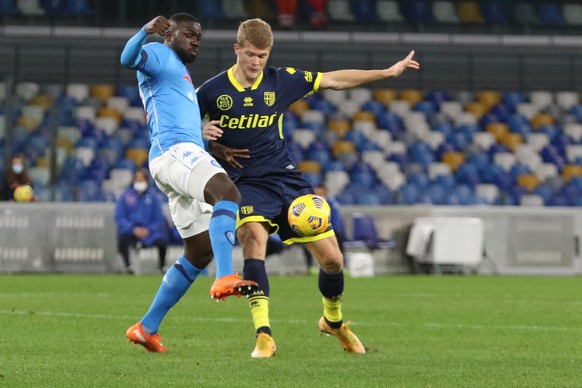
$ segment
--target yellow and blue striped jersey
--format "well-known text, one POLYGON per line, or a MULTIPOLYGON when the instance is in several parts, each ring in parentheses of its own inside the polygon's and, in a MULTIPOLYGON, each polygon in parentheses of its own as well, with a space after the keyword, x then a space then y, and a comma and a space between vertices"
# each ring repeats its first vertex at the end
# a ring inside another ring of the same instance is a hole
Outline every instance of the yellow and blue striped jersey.
POLYGON ((246 89, 234 78, 233 67, 210 79, 200 86, 197 92, 201 116, 205 116, 210 120, 221 120, 219 125, 224 132, 219 142, 231 148, 249 148, 251 158, 238 160, 245 168, 233 168, 224 161, 220 161, 234 181, 239 176, 257 176, 262 174, 295 169, 296 165, 286 147, 282 131, 282 118, 284 113, 291 104, 318 90, 322 74, 291 68, 266 67, 253 86, 246 89))

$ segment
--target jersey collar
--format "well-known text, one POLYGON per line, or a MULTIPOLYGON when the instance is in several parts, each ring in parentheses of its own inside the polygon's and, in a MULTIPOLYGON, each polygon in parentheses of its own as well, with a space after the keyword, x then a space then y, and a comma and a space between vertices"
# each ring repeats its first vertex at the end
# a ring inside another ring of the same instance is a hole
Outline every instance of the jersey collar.
MULTIPOLYGON (((240 92, 244 92, 245 88, 237 81, 234 75, 234 67, 237 65, 233 65, 227 72, 228 77, 232 85, 240 92)), ((251 88, 251 90, 256 90, 260 84, 263 78, 263 72, 261 72, 259 76, 251 88)))

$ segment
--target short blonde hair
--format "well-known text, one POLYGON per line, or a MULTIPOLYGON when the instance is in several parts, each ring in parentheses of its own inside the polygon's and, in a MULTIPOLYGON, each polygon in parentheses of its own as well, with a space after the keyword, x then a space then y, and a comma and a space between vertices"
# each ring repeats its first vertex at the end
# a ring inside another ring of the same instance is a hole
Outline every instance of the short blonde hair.
POLYGON ((238 29, 237 36, 237 44, 242 47, 247 43, 259 49, 265 49, 272 48, 273 44, 273 36, 271 28, 269 24, 261 19, 256 18, 247 20, 241 23, 238 29))

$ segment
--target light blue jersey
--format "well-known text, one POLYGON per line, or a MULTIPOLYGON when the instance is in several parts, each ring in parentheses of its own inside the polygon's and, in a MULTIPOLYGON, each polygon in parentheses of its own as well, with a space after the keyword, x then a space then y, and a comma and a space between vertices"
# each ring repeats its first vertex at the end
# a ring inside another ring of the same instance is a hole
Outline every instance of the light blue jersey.
POLYGON ((159 156, 170 147, 178 143, 191 142, 203 147, 200 112, 195 90, 188 70, 172 49, 163 44, 155 42, 143 45, 145 38, 145 33, 142 39, 131 40, 125 50, 141 50, 141 58, 132 68, 136 70, 143 105, 146 111, 146 119, 150 134, 151 145, 149 155, 149 161, 159 156))

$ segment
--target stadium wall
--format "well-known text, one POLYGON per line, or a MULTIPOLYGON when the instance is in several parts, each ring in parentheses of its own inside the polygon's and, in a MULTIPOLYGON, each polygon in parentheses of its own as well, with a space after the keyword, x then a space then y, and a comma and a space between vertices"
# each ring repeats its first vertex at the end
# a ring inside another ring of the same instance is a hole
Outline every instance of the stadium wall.
MULTIPOLYGON (((476 217, 484 222, 484 246, 487 257, 469 272, 485 274, 497 273, 504 275, 582 275, 582 262, 577 244, 582 234, 582 210, 566 208, 526 208, 405 206, 400 207, 346 207, 342 209, 346 222, 348 238, 353 235, 352 217, 357 214, 368 214, 374 218, 379 239, 395 241, 394 247, 371 249, 364 247, 347 249, 348 267, 354 268, 361 253, 370 258, 372 274, 377 275, 412 272, 411 259, 405 253, 409 229, 418 217, 476 217)), ((110 203, 33 203, 29 204, 3 203, 0 212, 0 273, 112 273, 121 271, 122 264, 116 250, 116 227, 114 221, 114 205, 110 203)), ((271 273, 283 275, 305 272, 301 249, 291 248, 281 254, 268 259, 268 268, 271 273)), ((134 260, 140 260, 141 274, 155 269, 155 255, 153 250, 134 253, 134 260)), ((181 247, 171 247, 168 256, 168 262, 175 260, 181 252, 181 247)), ((242 251, 237 248, 234 254, 235 267, 242 268, 242 251)), ((459 242, 449 241, 453 248, 459 242)), ((215 273, 212 265, 208 272, 215 273)))
MULTIPOLYGON (((518 90, 522 91, 541 90, 579 90, 582 82, 582 42, 577 36, 511 35, 491 34, 487 35, 353 32, 309 32, 275 31, 276 44, 269 63, 276 66, 289 66, 312 70, 326 71, 343 68, 383 68, 402 58, 410 50, 414 48, 423 67, 422 71, 377 84, 399 88, 416 87, 428 90, 518 90)), ((135 74, 119 65, 119 57, 126 40, 137 31, 133 29, 31 26, 0 26, 0 77, 13 76, 16 82, 23 81, 66 84, 71 82, 123 84, 135 84, 135 74)), ((204 34, 200 55, 190 67, 194 82, 198 85, 215 74, 230 67, 234 62, 233 45, 236 31, 206 30, 204 34)))

